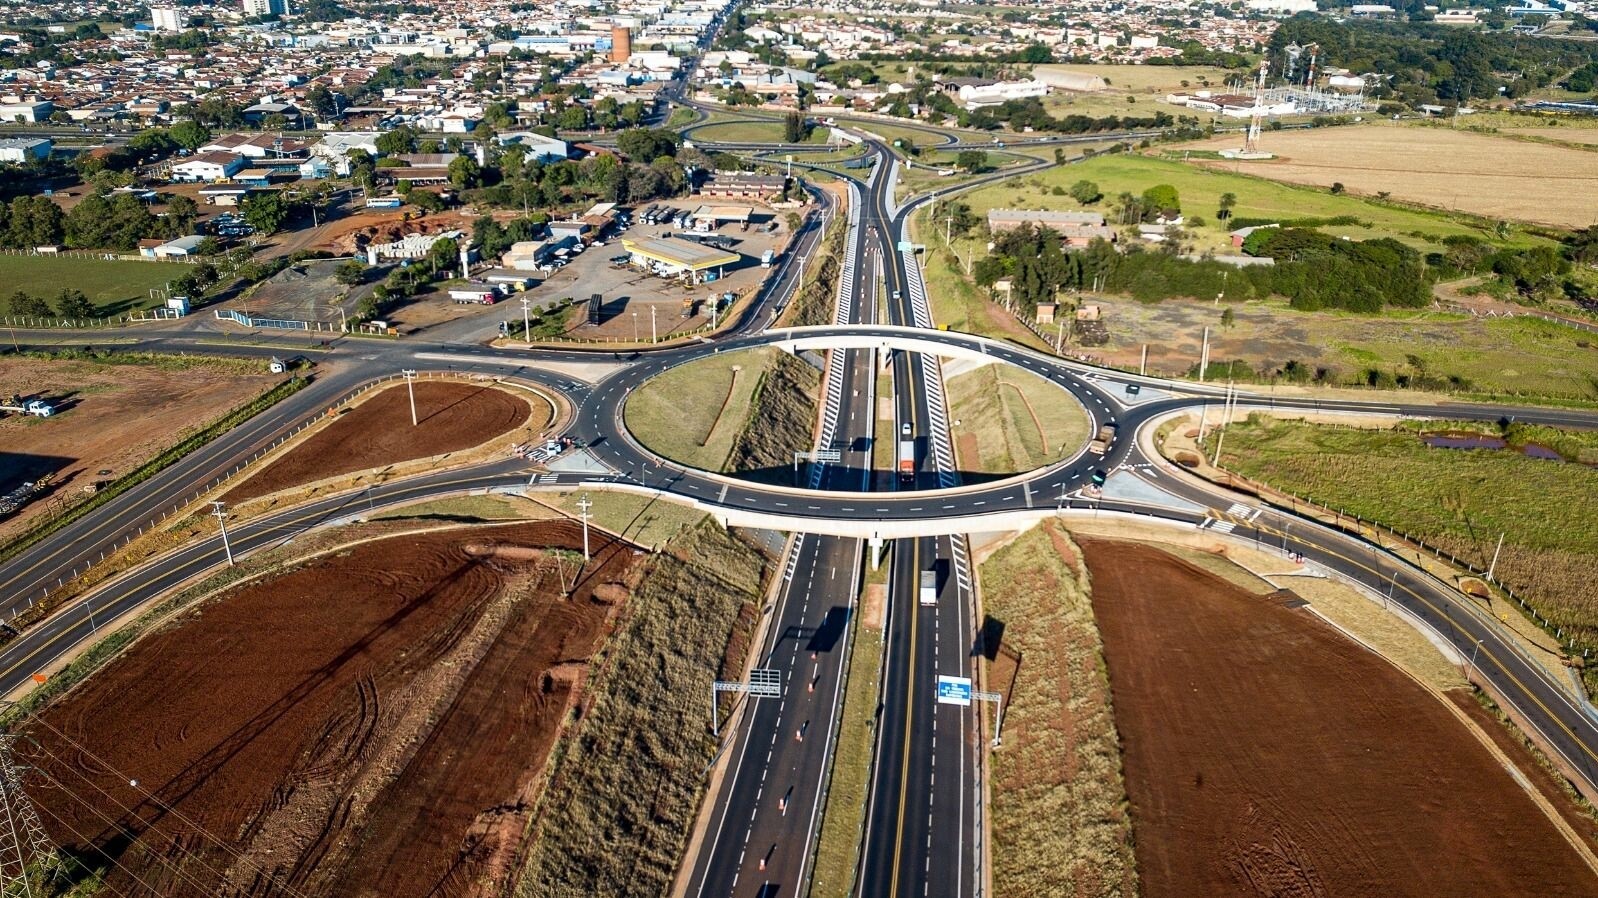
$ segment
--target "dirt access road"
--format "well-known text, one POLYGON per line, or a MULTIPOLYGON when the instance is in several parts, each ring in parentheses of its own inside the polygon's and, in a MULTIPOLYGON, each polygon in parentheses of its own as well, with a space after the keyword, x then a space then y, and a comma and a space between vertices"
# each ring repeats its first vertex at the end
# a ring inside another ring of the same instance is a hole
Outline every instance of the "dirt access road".
POLYGON ((1484 895, 1591 896, 1598 893, 1598 879, 1511 776, 1443 704, 1400 671, 1278 595, 1256 597, 1201 569, 1148 546, 1084 539, 1123 752, 1143 894, 1149 898, 1223 896, 1399 896, 1484 895))
POLYGON ((114 895, 210 896, 472 896, 504 893, 512 879, 551 749, 584 690, 589 660, 607 639, 618 607, 627 600, 644 560, 626 544, 604 541, 570 597, 562 594, 576 567, 540 547, 581 547, 581 531, 564 521, 396 536, 348 547, 194 607, 144 639, 25 725, 38 803, 52 839, 109 870, 105 886, 114 895))
MULTIPOLYGON (((230 503, 237 503, 322 479, 472 448, 529 423, 536 400, 547 414, 548 405, 530 396, 494 386, 453 381, 417 381, 414 386, 417 424, 412 426, 409 390, 403 382, 382 389, 369 398, 343 410, 337 420, 295 446, 234 488, 223 498, 230 503)), ((532 421, 537 428, 547 423, 547 417, 532 421)))
POLYGON ((180 441, 187 431, 210 422, 267 390, 279 377, 268 375, 263 364, 253 373, 234 363, 106 364, 94 360, 0 359, 0 393, 43 398, 57 405, 58 413, 47 419, 8 414, 0 419, 0 492, 46 475, 54 475, 52 491, 35 499, 17 513, 0 520, 0 539, 18 532, 56 503, 78 499, 82 486, 124 475, 162 450, 180 441))

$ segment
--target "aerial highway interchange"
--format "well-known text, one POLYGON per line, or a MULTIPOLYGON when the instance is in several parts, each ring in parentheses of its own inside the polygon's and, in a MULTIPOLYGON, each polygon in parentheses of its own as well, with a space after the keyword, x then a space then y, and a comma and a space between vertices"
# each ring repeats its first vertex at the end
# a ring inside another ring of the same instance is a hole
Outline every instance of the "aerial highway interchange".
MULTIPOLYGON (((1499 624, 1445 583, 1384 545, 1227 491, 1185 473, 1159 455, 1153 432, 1174 414, 1225 401, 1220 387, 1158 380, 1089 366, 995 340, 936 329, 907 227, 910 215, 943 191, 899 205, 893 198, 894 152, 867 134, 873 166, 847 180, 853 200, 840 210, 827 195, 761 297, 729 333, 684 346, 621 354, 495 347, 470 339, 338 341, 316 352, 322 371, 311 386, 0 565, 0 614, 10 617, 206 493, 336 404, 407 369, 485 373, 523 383, 557 398, 568 411, 562 426, 608 474, 538 474, 517 458, 393 480, 352 494, 326 496, 230 525, 231 551, 240 556, 282 543, 306 531, 427 497, 477 492, 551 489, 622 490, 695 506, 730 524, 794 533, 752 666, 779 671, 781 696, 746 703, 728 721, 700 835, 685 869, 689 894, 774 896, 802 893, 813 859, 843 690, 848 629, 863 571, 885 561, 889 566, 885 663, 856 883, 857 895, 979 895, 984 884, 983 770, 992 730, 982 722, 988 709, 938 703, 938 676, 970 677, 980 646, 966 534, 1013 529, 1044 517, 1120 516, 1192 528, 1290 553, 1388 597, 1474 665, 1481 680, 1588 784, 1598 784, 1598 723, 1587 706, 1504 635, 1499 624), (622 424, 628 393, 664 370, 714 354, 762 346, 826 353, 823 427, 815 448, 840 450, 837 462, 816 464, 803 485, 778 487, 687 467, 649 452, 622 424), (1083 452, 1055 465, 996 481, 964 484, 954 464, 938 359, 962 355, 1027 369, 1056 383, 1084 407, 1094 426, 1116 423, 1117 437, 1103 456, 1083 452), (832 325, 790 330, 770 326, 795 292, 795 261, 815 251, 828 219, 847 229, 845 261, 832 325), (897 436, 877 433, 874 380, 891 365, 895 429, 914 436, 915 477, 886 492, 873 491, 871 441, 897 436), (938 571, 937 602, 917 601, 919 576, 938 571), (1095 486, 1109 479, 1142 484, 1135 494, 1095 486), (590 381, 571 372, 583 364, 602 373, 590 381)), ((204 537, 119 576, 27 630, 0 651, 0 686, 10 692, 151 600, 227 562, 220 538, 204 537)), ((1397 404, 1274 396, 1242 391, 1239 410, 1279 408, 1398 417, 1507 418, 1560 426, 1598 426, 1591 412, 1486 404, 1397 404)), ((129 348, 267 357, 285 343, 260 333, 251 345, 214 345, 178 328, 155 327, 135 333, 129 348)))

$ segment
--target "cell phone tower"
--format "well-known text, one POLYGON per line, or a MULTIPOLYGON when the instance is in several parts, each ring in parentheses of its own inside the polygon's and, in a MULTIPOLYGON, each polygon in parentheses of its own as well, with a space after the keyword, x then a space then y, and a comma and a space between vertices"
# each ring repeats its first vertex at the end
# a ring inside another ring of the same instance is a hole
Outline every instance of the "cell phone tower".
POLYGON ((1259 141, 1265 110, 1265 84, 1269 65, 1268 58, 1262 59, 1258 73, 1254 96, 1254 105, 1244 147, 1244 154, 1259 154, 1259 141))
POLYGON ((38 875, 49 863, 53 855, 53 848, 35 806, 23 787, 21 771, 15 761, 12 751, 16 736, 9 734, 0 734, 0 895, 30 898, 44 893, 35 886, 38 875))

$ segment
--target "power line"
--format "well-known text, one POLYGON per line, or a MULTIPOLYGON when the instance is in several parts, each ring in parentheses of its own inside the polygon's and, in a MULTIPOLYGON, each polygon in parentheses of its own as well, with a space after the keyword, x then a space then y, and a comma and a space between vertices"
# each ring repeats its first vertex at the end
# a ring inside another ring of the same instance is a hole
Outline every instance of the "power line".
MULTIPOLYGON (((27 719, 44 727, 65 741, 73 748, 120 778, 124 778, 149 802, 213 843, 237 862, 253 869, 257 874, 296 898, 310 898, 258 862, 253 860, 190 817, 149 790, 138 785, 135 778, 129 777, 111 763, 40 716, 31 714, 27 719)), ((133 810, 122 804, 70 765, 65 765, 131 814, 133 810)), ((62 761, 39 744, 36 739, 32 743, 56 760, 62 761)))
MULTIPOLYGON (((38 772, 64 794, 80 803, 114 830, 133 841, 137 841, 138 837, 114 820, 85 798, 69 789, 66 785, 46 771, 37 768, 38 772)), ((159 890, 119 861, 84 835, 58 815, 46 808, 48 813, 81 840, 110 861, 154 896, 162 896, 159 890)), ((191 874, 185 872, 172 860, 152 851, 151 856, 157 861, 167 866, 177 877, 200 889, 202 894, 210 894, 209 890, 191 874)), ((174 840, 174 848, 182 851, 174 840)))

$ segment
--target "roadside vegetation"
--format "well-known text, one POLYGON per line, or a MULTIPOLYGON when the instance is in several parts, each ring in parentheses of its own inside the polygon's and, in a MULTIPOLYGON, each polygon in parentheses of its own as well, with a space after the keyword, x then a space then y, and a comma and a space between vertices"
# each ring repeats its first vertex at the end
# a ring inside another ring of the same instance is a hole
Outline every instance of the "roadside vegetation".
POLYGON ((705 788, 705 773, 718 747, 709 730, 706 703, 712 680, 742 668, 767 568, 765 556, 707 520, 673 540, 651 562, 602 654, 596 658, 587 702, 573 730, 551 760, 553 772, 538 811, 516 895, 520 898, 578 895, 655 896, 667 894, 705 788))
POLYGON ((1002 746, 991 754, 992 877, 994 894, 1003 898, 1038 896, 1137 896, 1138 877, 1119 745, 1100 640, 1090 600, 1090 580, 1079 549, 1060 526, 1047 520, 994 553, 979 569, 987 633, 1002 632, 1000 645, 989 645, 988 688, 1005 694, 1002 746))
POLYGON ((1029 471, 1067 457, 1079 450, 1089 439, 1089 419, 1081 405, 1061 388, 1033 373, 998 364, 990 364, 946 378, 946 390, 957 462, 961 472, 997 475, 1006 475, 1029 471))
MULTIPOLYGON (((1598 434, 1514 424, 1504 428, 1469 422, 1414 422, 1389 430, 1353 429, 1253 416, 1226 429, 1221 466, 1351 515, 1393 527, 1483 570, 1490 566, 1500 535, 1504 536, 1494 575, 1548 620, 1563 642, 1575 644, 1577 656, 1598 645, 1598 598, 1592 591, 1592 574, 1598 567, 1598 454, 1598 434), (1420 429, 1430 433, 1471 434, 1504 440, 1505 449, 1433 449, 1420 438, 1420 429), (1558 455, 1565 460, 1529 457, 1526 451, 1558 455)), ((1590 690, 1598 686, 1598 676, 1583 671, 1590 690)))
POLYGON ((792 300, 780 321, 781 326, 811 326, 831 323, 842 265, 845 239, 848 229, 839 223, 846 220, 841 208, 811 259, 804 286, 792 300))
POLYGON ((792 481, 791 467, 795 451, 809 451, 813 446, 822 374, 809 364, 793 356, 778 352, 760 376, 747 418, 727 460, 726 471, 746 474, 761 481, 786 484, 792 481))

